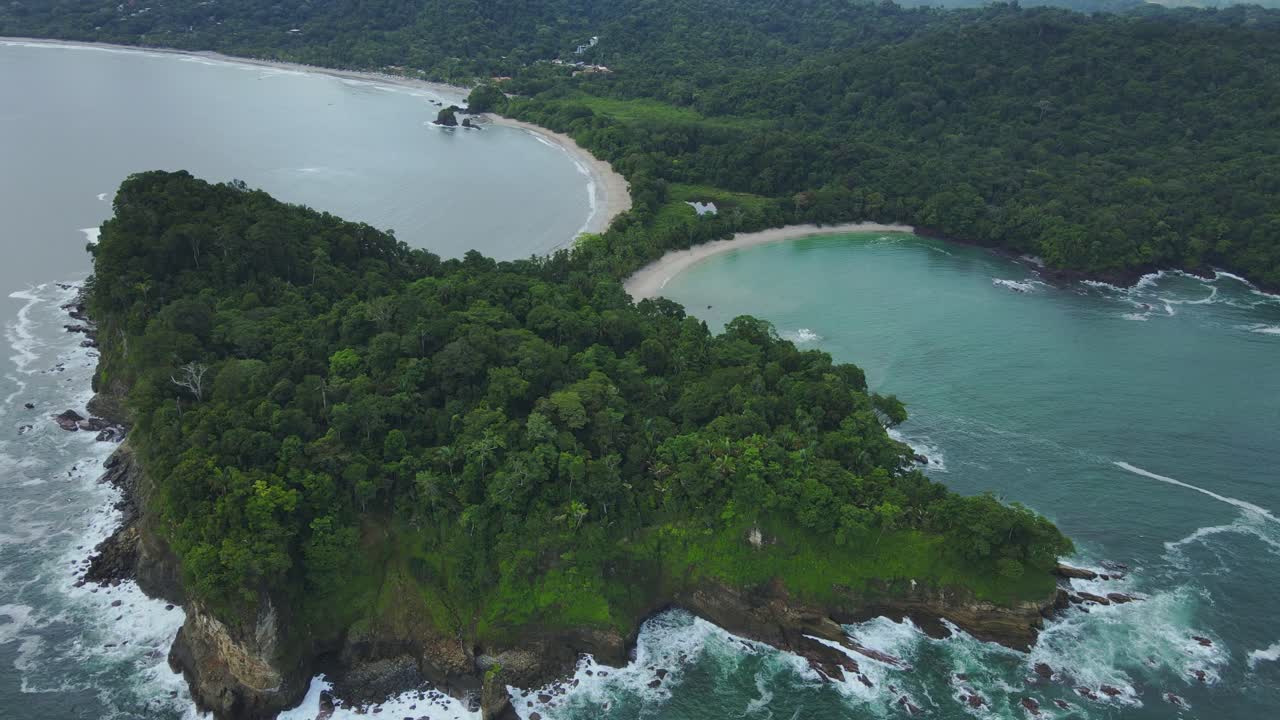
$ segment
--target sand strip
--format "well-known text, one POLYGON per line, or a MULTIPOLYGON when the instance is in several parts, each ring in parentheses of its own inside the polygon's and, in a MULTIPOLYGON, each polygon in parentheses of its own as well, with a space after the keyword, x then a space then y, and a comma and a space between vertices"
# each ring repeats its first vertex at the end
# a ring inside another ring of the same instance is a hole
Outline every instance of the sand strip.
POLYGON ((813 236, 863 232, 895 232, 914 233, 912 226, 864 222, 825 226, 810 224, 788 226, 749 233, 741 233, 728 240, 722 240, 701 244, 688 249, 669 252, 659 259, 635 272, 625 281, 624 287, 635 301, 658 296, 671 278, 705 259, 726 252, 759 245, 813 236))
MULTIPOLYGON (((493 114, 487 114, 483 117, 495 125, 520 129, 543 138, 568 152, 586 170, 591 180, 592 204, 593 212, 579 232, 603 233, 616 217, 631 208, 632 202, 627 181, 606 162, 597 158, 577 144, 570 136, 552 131, 537 125, 493 114)), ((551 249, 556 250, 571 244, 573 238, 551 249)))
MULTIPOLYGON (((470 88, 433 82, 384 73, 342 70, 302 64, 236 57, 206 51, 196 52, 170 49, 63 40, 0 37, 0 42, 100 49, 177 55, 233 64, 255 66, 287 72, 311 73, 425 92, 444 104, 465 105, 470 88)), ((606 230, 615 217, 632 207, 627 181, 606 162, 598 159, 568 136, 525 122, 486 113, 483 117, 491 124, 524 130, 540 137, 566 151, 588 174, 592 194, 592 212, 578 232, 600 233, 606 230)), ((571 245, 576 238, 568 238, 550 251, 571 245)))

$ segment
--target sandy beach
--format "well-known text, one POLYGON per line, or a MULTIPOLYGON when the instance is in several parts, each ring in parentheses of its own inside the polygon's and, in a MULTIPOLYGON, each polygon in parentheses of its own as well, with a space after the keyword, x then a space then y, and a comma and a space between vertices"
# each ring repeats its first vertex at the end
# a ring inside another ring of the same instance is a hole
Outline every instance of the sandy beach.
MULTIPOLYGON (((581 232, 600 233, 606 230, 615 217, 631 208, 632 204, 627 181, 606 162, 597 158, 581 147, 570 137, 530 123, 492 114, 484 114, 484 118, 491 124, 520 129, 545 139, 568 151, 587 171, 590 177, 594 194, 592 205, 593 211, 581 232)), ((572 243, 571 239, 553 249, 567 246, 572 243)))
POLYGON ((838 225, 820 226, 812 224, 794 225, 748 233, 741 233, 728 240, 713 241, 684 250, 672 251, 634 273, 625 281, 624 287, 635 301, 658 296, 671 278, 705 259, 726 252, 754 246, 814 236, 859 232, 915 232, 912 226, 864 222, 838 225))
MULTIPOLYGON (((344 70, 293 63, 230 56, 210 51, 195 51, 62 40, 8 37, 0 37, 0 42, 62 46, 176 55, 218 62, 254 66, 287 72, 310 73, 425 92, 442 103, 464 106, 470 92, 469 88, 378 72, 344 70)), ((488 124, 519 129, 538 136, 566 151, 588 173, 593 194, 591 214, 579 232, 599 233, 605 231, 616 216, 630 209, 632 203, 626 180, 606 162, 598 159, 568 136, 528 123, 492 114, 480 116, 488 124)), ((570 246, 576 238, 567 238, 553 249, 570 246)))

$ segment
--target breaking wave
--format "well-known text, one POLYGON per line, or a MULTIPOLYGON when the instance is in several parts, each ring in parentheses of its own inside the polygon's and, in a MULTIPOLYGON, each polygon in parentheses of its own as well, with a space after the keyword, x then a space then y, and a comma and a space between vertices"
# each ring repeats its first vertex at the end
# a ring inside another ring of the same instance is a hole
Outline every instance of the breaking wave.
POLYGON ((1134 474, 1195 491, 1210 497, 1221 502, 1232 505, 1248 512, 1253 513, 1274 523, 1280 523, 1280 521, 1267 510, 1259 506, 1240 499, 1222 495, 1206 489, 1172 478, 1154 473, 1122 461, 1114 461, 1114 465, 1134 474))

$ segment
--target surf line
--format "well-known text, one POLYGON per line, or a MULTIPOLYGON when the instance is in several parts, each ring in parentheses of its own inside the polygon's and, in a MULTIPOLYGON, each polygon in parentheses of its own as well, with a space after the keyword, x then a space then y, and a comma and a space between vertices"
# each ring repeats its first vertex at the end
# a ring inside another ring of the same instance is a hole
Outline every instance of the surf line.
POLYGON ((1222 502, 1232 505, 1265 518, 1273 522, 1280 523, 1280 519, 1278 519, 1267 510, 1257 505, 1238 499, 1222 495, 1203 488, 1168 477, 1156 474, 1122 461, 1116 461, 1112 463, 1125 470, 1138 475, 1166 483, 1196 491, 1222 502))

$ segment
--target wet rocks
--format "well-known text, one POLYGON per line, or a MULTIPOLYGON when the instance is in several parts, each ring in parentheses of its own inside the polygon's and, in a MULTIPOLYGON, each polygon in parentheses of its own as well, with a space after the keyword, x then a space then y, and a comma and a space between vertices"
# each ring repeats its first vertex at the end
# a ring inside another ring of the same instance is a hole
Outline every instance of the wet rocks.
POLYGON ((27 432, 33 429, 33 426, 29 424, 23 424, 18 429, 18 435, 23 435, 27 432))
POLYGON ((1021 704, 1031 715, 1036 716, 1040 715, 1040 707, 1039 702, 1032 698, 1025 697, 1021 699, 1021 704))
MULTIPOLYGON (((90 559, 89 566, 82 578, 85 582, 103 585, 115 583, 135 577, 139 553, 139 539, 137 527, 129 526, 103 540, 95 549, 95 553, 90 559)), ((112 606, 118 606, 117 600, 112 606)))
POLYGON ((1093 690, 1087 687, 1080 686, 1074 688, 1074 692, 1078 695, 1092 701, 1096 701, 1100 698, 1093 690))
POLYGON ((1138 598, 1127 594, 1114 592, 1106 595, 1107 599, 1116 604, 1122 604, 1136 601, 1138 598))
POLYGON ((910 715, 915 715, 920 713, 921 709, 910 702, 906 695, 899 697, 897 704, 902 708, 910 715))
POLYGON ((1034 671, 1041 679, 1048 680, 1052 679, 1054 673, 1051 667, 1044 663, 1037 663, 1034 667, 1034 671))
POLYGON ((1097 573, 1090 570, 1074 567, 1059 563, 1052 571, 1057 576, 1070 579, 1094 580, 1098 577, 1097 573))
POLYGON ((1105 695, 1112 698, 1120 696, 1123 692, 1121 690, 1112 686, 1103 684, 1105 685, 1100 686, 1100 691, 1105 695))
POLYGON ((24 404, 24 408, 30 410, 35 408, 35 404, 31 402, 27 402, 25 403, 24 404))
POLYGON ((79 422, 85 420, 85 418, 72 410, 69 409, 53 417, 55 421, 62 430, 73 432, 79 430, 79 422))
POLYGON ((1085 601, 1092 602, 1101 605, 1110 605, 1112 602, 1105 597, 1082 591, 1077 594, 1085 601))
POLYGON ((1212 647, 1213 643, 1209 638, 1201 636, 1192 636, 1192 640, 1196 641, 1200 645, 1204 647, 1212 647))
POLYGON ((930 461, 927 456, 918 453, 914 453, 912 457, 915 462, 921 465, 928 465, 930 461))
POLYGON ((1164 694, 1164 699, 1171 704, 1181 707, 1185 707, 1185 701, 1179 696, 1171 692, 1169 692, 1164 694))

